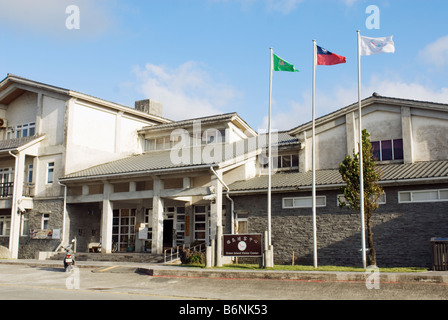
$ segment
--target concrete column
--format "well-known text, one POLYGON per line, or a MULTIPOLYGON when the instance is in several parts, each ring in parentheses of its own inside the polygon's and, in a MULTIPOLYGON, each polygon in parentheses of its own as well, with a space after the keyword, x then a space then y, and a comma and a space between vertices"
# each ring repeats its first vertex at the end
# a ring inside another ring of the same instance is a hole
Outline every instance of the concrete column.
POLYGON ((16 154, 18 155, 14 155, 15 159, 15 172, 13 188, 13 192, 11 214, 11 221, 9 243, 10 258, 14 259, 18 258, 19 247, 20 231, 21 216, 20 203, 22 197, 23 191, 24 178, 25 160, 25 155, 21 153, 16 154))
MULTIPOLYGON (((214 174, 211 178, 211 188, 213 189, 216 196, 215 201, 211 202, 210 215, 210 239, 215 239, 216 247, 216 257, 215 261, 217 266, 222 266, 222 257, 221 259, 222 243, 221 239, 222 233, 222 204, 223 206, 222 195, 223 191, 221 183, 214 174)), ((218 171, 217 173, 222 180, 222 173, 218 171)))
POLYGON ((404 163, 412 163, 413 161, 413 152, 412 148, 413 144, 412 129, 412 122, 410 108, 408 107, 401 107, 401 115, 402 129, 403 149, 403 153, 404 163))
MULTIPOLYGON (((137 226, 141 226, 139 225, 144 222, 145 210, 145 209, 141 204, 137 207, 136 214, 136 222, 137 226)), ((137 229, 135 230, 136 234, 136 239, 135 248, 135 252, 144 252, 144 240, 140 240, 138 236, 139 234, 139 229, 137 229)))
POLYGON ((113 204, 110 200, 110 195, 113 191, 113 185, 109 183, 104 183, 103 197, 102 220, 101 230, 102 238, 101 240, 102 244, 102 253, 112 253, 112 239, 113 217, 113 204))
POLYGON ((299 172, 306 172, 307 170, 307 153, 308 149, 306 147, 306 131, 304 131, 297 135, 296 136, 297 138, 300 143, 301 147, 298 153, 299 159, 299 172))
POLYGON ((158 178, 154 178, 154 183, 153 190, 154 194, 153 201, 153 209, 152 232, 152 253, 159 254, 163 254, 163 216, 164 200, 159 196, 164 187, 164 181, 158 178))

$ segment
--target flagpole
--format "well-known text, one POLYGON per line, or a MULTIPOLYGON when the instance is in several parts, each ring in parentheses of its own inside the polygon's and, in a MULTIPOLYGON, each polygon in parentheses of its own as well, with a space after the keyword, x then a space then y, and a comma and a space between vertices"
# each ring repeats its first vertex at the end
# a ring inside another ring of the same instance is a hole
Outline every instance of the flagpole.
POLYGON ((364 206, 364 192, 363 169, 363 165, 362 142, 362 132, 361 99, 361 55, 360 32, 361 31, 357 30, 358 50, 358 120, 359 142, 359 160, 360 182, 360 210, 361 226, 362 258, 363 268, 365 269, 367 264, 366 261, 366 248, 365 229, 364 206))
POLYGON ((267 240, 269 248, 272 244, 271 239, 271 172, 272 168, 271 147, 271 112, 272 90, 273 66, 273 48, 270 48, 270 72, 269 95, 269 104, 268 127, 268 193, 267 198, 268 198, 267 202, 268 222, 267 231, 268 229, 268 238, 267 240))
POLYGON ((313 241, 314 263, 314 268, 317 268, 318 263, 317 258, 317 250, 316 217, 316 180, 315 173, 316 169, 315 158, 315 83, 316 67, 317 51, 316 44, 316 40, 313 40, 313 73, 312 96, 312 209, 313 231, 313 241))

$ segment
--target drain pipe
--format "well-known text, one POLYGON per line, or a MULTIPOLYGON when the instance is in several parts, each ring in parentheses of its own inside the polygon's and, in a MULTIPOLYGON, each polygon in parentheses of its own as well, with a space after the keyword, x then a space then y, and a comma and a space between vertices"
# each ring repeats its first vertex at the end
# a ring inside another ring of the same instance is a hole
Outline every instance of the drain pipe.
POLYGON ((56 252, 62 247, 64 242, 64 238, 66 237, 66 218, 67 212, 66 207, 67 189, 67 185, 63 184, 58 180, 58 184, 64 187, 64 191, 63 210, 63 225, 61 241, 59 245, 56 249, 55 252, 56 252))
POLYGON ((220 182, 227 190, 226 195, 227 199, 231 202, 231 234, 234 234, 235 229, 234 226, 234 203, 233 199, 231 199, 229 195, 230 189, 221 178, 214 169, 213 167, 210 167, 210 169, 220 182))

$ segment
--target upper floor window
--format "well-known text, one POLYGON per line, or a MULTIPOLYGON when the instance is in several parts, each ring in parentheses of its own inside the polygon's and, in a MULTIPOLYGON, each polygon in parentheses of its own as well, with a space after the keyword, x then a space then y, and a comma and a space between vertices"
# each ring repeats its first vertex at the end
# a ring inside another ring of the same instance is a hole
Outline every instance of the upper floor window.
POLYGON ((49 226, 50 214, 43 214, 42 216, 42 220, 41 225, 42 229, 46 230, 50 229, 49 226))
POLYGON ((375 141, 371 142, 372 147, 372 151, 374 159, 378 161, 401 160, 403 159, 403 139, 395 139, 393 140, 387 140, 375 141))
POLYGON ((298 167, 299 163, 299 160, 298 155, 290 154, 292 155, 279 155, 277 159, 278 159, 278 168, 289 168, 298 167))
MULTIPOLYGON (((189 136, 189 139, 182 141, 182 143, 189 143, 189 146, 197 146, 205 144, 218 143, 225 142, 225 130, 208 129, 200 133, 196 133, 189 136)), ((181 135, 172 135, 168 136, 164 136, 155 138, 145 139, 145 151, 164 150, 168 150, 172 148, 176 145, 181 142, 181 138, 181 135)))
POLYGON ((22 137, 33 136, 35 135, 35 130, 36 126, 34 122, 30 123, 17 125, 13 128, 9 128, 7 132, 7 139, 20 138, 22 137))
POLYGON ((51 162, 47 164, 47 184, 50 184, 54 182, 54 171, 55 163, 53 162, 51 162))

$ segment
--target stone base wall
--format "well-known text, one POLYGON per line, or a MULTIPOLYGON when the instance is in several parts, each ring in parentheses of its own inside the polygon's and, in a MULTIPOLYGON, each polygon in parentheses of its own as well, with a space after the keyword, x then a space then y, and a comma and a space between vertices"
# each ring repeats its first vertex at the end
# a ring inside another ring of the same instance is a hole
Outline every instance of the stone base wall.
MULTIPOLYGON (((447 188, 447 185, 392 187, 385 188, 386 194, 386 204, 381 205, 374 213, 372 218, 374 238, 378 267, 431 267, 432 263, 430 241, 431 237, 448 237, 448 202, 434 202, 402 204, 398 202, 398 191, 436 188, 447 188)), ((316 193, 326 196, 326 207, 317 207, 317 233, 318 265, 362 266, 361 247, 361 227, 360 214, 347 208, 338 208, 337 203, 337 195, 342 192, 336 190, 316 193)), ((276 264, 291 264, 294 251, 295 264, 308 265, 313 265, 313 242, 312 209, 308 208, 282 209, 282 197, 310 196, 311 192, 272 194, 272 243, 274 247, 274 258, 276 264)), ((248 226, 251 233, 263 233, 267 228, 266 194, 258 195, 233 196, 236 211, 247 211, 249 215, 248 226)))
MULTIPOLYGON (((33 209, 27 212, 29 217, 29 229, 42 229, 42 214, 50 214, 49 222, 49 229, 60 229, 62 234, 63 226, 63 199, 39 199, 35 198, 33 202, 33 209)), ((58 247, 62 240, 63 239, 32 239, 28 236, 21 236, 19 242, 19 259, 34 259, 39 251, 53 251, 58 247)))

